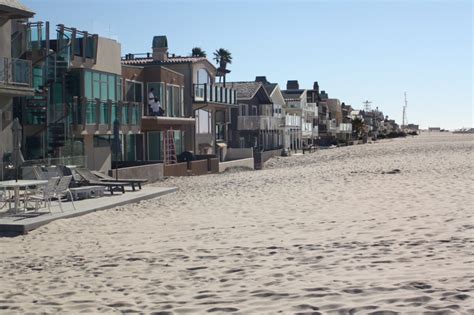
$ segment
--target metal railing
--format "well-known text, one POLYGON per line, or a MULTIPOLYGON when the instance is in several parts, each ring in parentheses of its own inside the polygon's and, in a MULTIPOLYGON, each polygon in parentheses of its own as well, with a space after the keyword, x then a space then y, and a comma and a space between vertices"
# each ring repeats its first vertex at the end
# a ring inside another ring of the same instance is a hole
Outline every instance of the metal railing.
POLYGON ((201 102, 208 102, 229 104, 232 105, 237 103, 236 95, 236 91, 231 88, 225 88, 221 86, 217 86, 212 84, 193 84, 193 101, 198 103, 201 102))
POLYGON ((5 57, 0 57, 0 84, 5 85, 17 86, 24 87, 32 87, 32 66, 31 61, 22 59, 11 58, 5 57))
POLYGON ((281 125, 281 119, 277 117, 267 116, 238 116, 237 128, 240 130, 275 130, 280 129, 281 125))

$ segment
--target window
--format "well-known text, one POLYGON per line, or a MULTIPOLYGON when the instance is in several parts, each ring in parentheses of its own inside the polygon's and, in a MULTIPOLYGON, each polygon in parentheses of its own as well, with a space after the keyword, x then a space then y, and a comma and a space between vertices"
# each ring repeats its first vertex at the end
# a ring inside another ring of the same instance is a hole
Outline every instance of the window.
POLYGON ((211 113, 205 110, 199 110, 197 111, 196 112, 196 133, 201 134, 210 134, 212 131, 211 127, 212 125, 212 117, 211 113))
POLYGON ((139 103, 143 102, 143 97, 142 93, 143 87, 143 83, 136 81, 134 81, 126 80, 125 93, 126 91, 126 101, 133 102, 139 102, 139 103))
POLYGON ((210 77, 208 73, 205 69, 199 69, 197 72, 196 83, 199 84, 210 84, 211 82, 210 77))
POLYGON ((162 145, 162 132, 156 131, 152 132, 148 132, 148 144, 147 142, 148 150, 148 160, 155 160, 153 161, 163 160, 162 145))
POLYGON ((84 73, 84 96, 89 99, 93 99, 97 98, 103 101, 105 101, 109 99, 113 101, 117 101, 122 99, 121 90, 122 80, 119 76, 112 74, 101 73, 93 71, 86 70, 84 73))
POLYGON ((160 82, 155 82, 151 83, 147 83, 147 93, 146 102, 148 105, 148 110, 145 112, 150 112, 151 114, 151 109, 149 105, 150 100, 149 100, 152 87, 153 89, 153 94, 154 98, 158 99, 166 115, 167 109, 167 105, 163 97, 164 93, 164 83, 160 82))

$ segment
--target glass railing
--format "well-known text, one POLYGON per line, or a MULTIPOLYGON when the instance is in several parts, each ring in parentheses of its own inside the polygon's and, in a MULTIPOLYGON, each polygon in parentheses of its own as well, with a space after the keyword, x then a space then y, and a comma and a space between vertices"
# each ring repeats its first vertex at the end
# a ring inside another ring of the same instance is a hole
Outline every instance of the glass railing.
POLYGON ((101 102, 100 105, 100 123, 103 124, 108 124, 110 123, 109 110, 109 106, 108 102, 101 102))
POLYGON ((275 130, 281 128, 281 119, 277 117, 267 116, 238 116, 237 126, 239 130, 275 130))
POLYGON ((0 57, 0 84, 7 85, 26 87, 32 87, 32 66, 31 61, 27 60, 4 57, 0 57))
POLYGON ((86 120, 86 124, 90 125, 98 123, 97 122, 96 105, 96 101, 94 100, 88 100, 86 104, 86 114, 85 112, 86 120))
POLYGON ((139 125, 141 122, 142 108, 143 104, 135 102, 127 102, 103 101, 87 99, 82 99, 82 101, 78 101, 75 113, 74 122, 77 124, 82 124, 84 120, 83 119, 85 116, 85 125, 95 125, 99 124, 112 126, 115 120, 118 119, 122 125, 139 125), (82 110, 84 106, 86 110, 82 110))

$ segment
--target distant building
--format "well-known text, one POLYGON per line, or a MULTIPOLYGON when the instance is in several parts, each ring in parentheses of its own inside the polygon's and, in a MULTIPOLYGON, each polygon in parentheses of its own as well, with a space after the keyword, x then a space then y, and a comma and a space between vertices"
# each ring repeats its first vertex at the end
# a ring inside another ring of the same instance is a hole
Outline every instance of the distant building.
POLYGON ((430 132, 440 132, 441 130, 441 128, 439 127, 429 127, 428 130, 430 132))

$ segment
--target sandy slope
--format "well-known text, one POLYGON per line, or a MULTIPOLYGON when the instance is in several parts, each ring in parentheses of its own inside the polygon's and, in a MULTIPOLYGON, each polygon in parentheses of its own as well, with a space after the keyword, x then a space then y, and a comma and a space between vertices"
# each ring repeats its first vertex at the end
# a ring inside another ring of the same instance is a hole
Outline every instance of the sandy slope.
POLYGON ((0 313, 59 312, 63 313, 100 312, 188 313, 225 312, 268 314, 283 313, 376 313, 382 311, 421 314, 474 313, 474 273, 473 240, 474 232, 473 161, 474 137, 467 135, 425 135, 415 138, 389 140, 373 144, 327 150, 308 155, 273 159, 265 171, 229 173, 209 176, 170 179, 158 185, 178 185, 180 193, 136 205, 55 222, 26 235, 15 238, 0 238, 0 313), (394 169, 399 169, 400 173, 388 174, 394 169))

